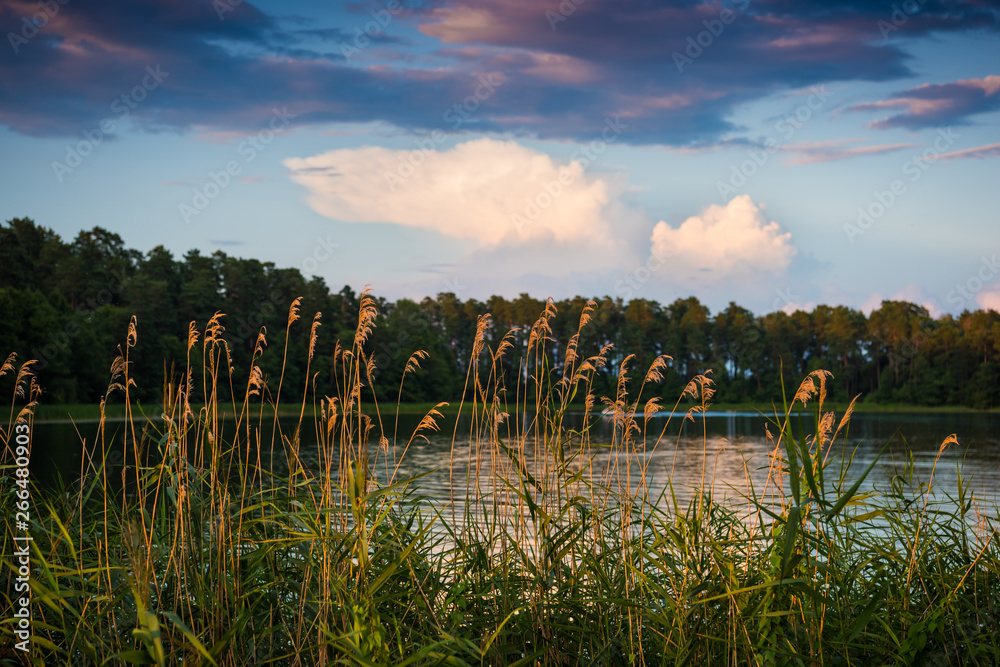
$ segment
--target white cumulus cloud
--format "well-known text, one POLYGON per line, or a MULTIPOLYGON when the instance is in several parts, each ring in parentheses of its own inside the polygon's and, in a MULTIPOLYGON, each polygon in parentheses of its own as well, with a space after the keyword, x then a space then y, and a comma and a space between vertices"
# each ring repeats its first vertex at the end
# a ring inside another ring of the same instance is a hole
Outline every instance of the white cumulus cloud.
POLYGON ((483 138, 458 144, 449 150, 394 150, 374 146, 329 151, 312 157, 285 159, 293 180, 309 190, 308 204, 322 216, 346 222, 393 223, 431 230, 453 237, 490 245, 542 239, 576 243, 585 238, 592 244, 607 242, 614 236, 604 208, 619 195, 606 179, 586 172, 585 165, 577 161, 559 163, 548 155, 512 142, 483 138))
POLYGON ((710 205, 675 229, 662 220, 654 227, 651 238, 653 256, 666 257, 670 277, 686 284, 710 285, 761 274, 778 275, 785 272, 797 251, 791 242, 791 234, 783 231, 777 222, 767 220, 762 207, 754 203, 748 194, 733 198, 726 206, 710 205))

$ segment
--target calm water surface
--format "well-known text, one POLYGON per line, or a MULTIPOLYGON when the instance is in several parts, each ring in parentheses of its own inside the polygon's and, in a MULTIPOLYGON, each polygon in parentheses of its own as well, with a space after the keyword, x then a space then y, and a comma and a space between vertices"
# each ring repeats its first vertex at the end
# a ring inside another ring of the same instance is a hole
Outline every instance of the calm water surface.
MULTIPOLYGON (((960 444, 947 447, 934 473, 936 495, 957 494, 959 478, 989 505, 1000 504, 1000 413, 899 413, 895 414, 854 414, 846 440, 842 435, 831 450, 827 479, 838 476, 841 466, 849 464, 848 478, 861 473, 888 441, 890 445, 868 480, 868 486, 884 487, 911 460, 914 478, 919 482, 929 481, 941 443, 949 434, 956 434, 960 444)), ((679 499, 689 498, 701 484, 705 469, 705 485, 713 485, 716 496, 738 497, 747 490, 748 479, 759 492, 765 487, 770 446, 765 436, 765 424, 773 434, 778 429, 755 413, 709 413, 703 421, 684 423, 675 415, 658 445, 654 442, 666 423, 666 418, 654 418, 649 422, 646 451, 630 457, 613 453, 609 447, 595 447, 590 450, 597 479, 613 468, 635 489, 644 483, 652 496, 660 493, 670 479, 679 499)), ((478 478, 480 488, 492 488, 494 481, 486 451, 470 452, 467 419, 459 422, 457 444, 452 455, 451 434, 455 426, 454 415, 442 422, 442 434, 413 442, 403 458, 399 456, 419 417, 401 416, 395 451, 401 477, 426 473, 416 484, 420 492, 443 506, 463 496, 465 486, 478 478)), ((33 436, 32 472, 45 485, 78 478, 83 451, 81 436, 92 446, 97 429, 96 423, 46 423, 36 424, 33 436)), ((304 429, 302 451, 306 465, 315 460, 315 440, 310 425, 304 429)), ((610 443, 614 435, 610 421, 604 419, 591 434, 594 443, 610 443)), ((814 418, 803 418, 804 433, 814 433, 814 418)), ((296 420, 282 421, 282 429, 290 433, 296 420)), ((108 428, 121 430, 125 424, 117 423, 108 428)))

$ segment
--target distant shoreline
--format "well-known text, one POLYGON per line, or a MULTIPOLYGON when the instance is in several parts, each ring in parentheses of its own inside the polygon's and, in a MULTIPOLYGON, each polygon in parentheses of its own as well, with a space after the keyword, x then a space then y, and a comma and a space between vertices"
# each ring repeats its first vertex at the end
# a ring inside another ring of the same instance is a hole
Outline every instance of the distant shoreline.
MULTIPOLYGON (((94 404, 69 404, 65 405, 40 405, 35 408, 35 423, 92 423, 100 420, 99 406, 94 404)), ((854 413, 883 413, 892 414, 923 413, 946 414, 950 413, 973 414, 1000 414, 1000 409, 980 410, 965 406, 924 406, 904 404, 859 403, 854 406, 854 413)), ((718 413, 748 414, 767 416, 774 416, 774 409, 769 406, 721 403, 710 405, 708 417, 726 416, 718 413)), ((431 403, 401 403, 398 408, 399 415, 424 415, 436 406, 431 403)), ((157 418, 163 407, 158 405, 137 406, 132 409, 134 418, 157 418)), ((126 419, 125 406, 116 404, 106 407, 106 420, 111 421, 122 421, 126 419)), ((826 401, 824 405, 824 411, 833 411, 839 415, 846 411, 847 403, 826 401)), ((299 405, 279 408, 278 417, 283 418, 299 417, 299 405)), ((378 407, 383 417, 394 416, 398 410, 396 404, 380 403, 378 407)), ((455 401, 436 409, 444 415, 458 414, 460 402, 455 401)), ((374 404, 363 404, 362 409, 373 417, 376 412, 374 404)), ((676 415, 681 416, 693 405, 683 404, 677 407, 676 415)), ((304 418, 315 417, 316 410, 311 406, 306 406, 304 418)), ((234 418, 233 410, 222 410, 220 416, 226 419, 234 418)), ((264 414, 273 418, 274 410, 269 406, 264 406, 264 414)), ((196 414, 204 406, 192 404, 192 409, 196 414)), ((815 407, 812 403, 806 410, 810 411, 815 407)), ((669 413, 669 406, 665 406, 668 410, 659 414, 669 413)), ((259 407, 253 413, 258 414, 259 407)))

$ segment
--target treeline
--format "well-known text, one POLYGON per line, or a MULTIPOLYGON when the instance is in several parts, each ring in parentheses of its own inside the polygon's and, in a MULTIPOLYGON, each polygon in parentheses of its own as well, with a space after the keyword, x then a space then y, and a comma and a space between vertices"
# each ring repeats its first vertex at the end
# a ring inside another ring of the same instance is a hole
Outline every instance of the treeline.
MULTIPOLYGON (((318 394, 332 394, 335 346, 350 347, 358 319, 359 295, 350 286, 333 293, 321 278, 305 279, 297 269, 280 269, 272 263, 232 257, 218 250, 208 257, 193 249, 178 259, 160 245, 145 254, 125 246, 121 237, 99 227, 79 233, 71 244, 25 217, 0 225, 0 353, 39 360, 35 367, 48 403, 97 402, 106 392, 111 364, 124 342, 130 318, 136 316, 138 343, 129 352, 139 399, 158 401, 165 375, 177 379, 187 363, 187 339, 190 321, 202 332, 208 319, 221 310, 232 357, 234 393, 244 387, 258 331, 265 326, 268 349, 257 362, 275 392, 286 345, 289 363, 283 380, 290 396, 302 397, 312 316, 323 313, 312 370, 318 394), (288 306, 300 296, 302 319, 294 324, 286 341, 288 306)), ((768 403, 781 396, 781 375, 796 380, 820 367, 834 373, 830 399, 845 401, 860 393, 865 401, 986 408, 1000 406, 1000 313, 975 311, 932 318, 925 308, 907 302, 886 301, 869 316, 844 306, 758 316, 734 303, 713 316, 694 296, 665 305, 642 298, 623 303, 621 298, 593 297, 599 306, 581 338, 581 353, 589 355, 612 343, 611 363, 597 373, 597 389, 611 396, 624 357, 635 354, 628 366, 639 380, 656 355, 671 355, 670 370, 659 393, 674 400, 692 376, 712 368, 718 391, 715 401, 768 403)), ((374 390, 383 400, 396 398, 406 361, 415 349, 430 353, 403 386, 402 401, 430 402, 461 397, 479 316, 492 314, 485 342, 493 351, 512 328, 514 352, 506 354, 503 368, 513 399, 517 384, 519 349, 524 349, 530 328, 547 304, 526 294, 511 300, 496 295, 484 302, 445 292, 419 301, 378 299, 379 314, 370 344, 378 368, 374 390)), ((554 363, 558 364, 563 346, 575 332, 588 298, 578 297, 554 302, 559 314, 552 320, 554 363)))

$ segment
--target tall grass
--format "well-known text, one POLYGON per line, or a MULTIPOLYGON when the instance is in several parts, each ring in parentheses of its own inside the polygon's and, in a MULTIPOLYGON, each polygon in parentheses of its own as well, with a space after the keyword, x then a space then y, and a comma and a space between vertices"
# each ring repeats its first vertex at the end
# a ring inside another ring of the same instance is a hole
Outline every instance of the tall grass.
MULTIPOLYGON (((579 332, 560 347, 560 365, 553 365, 551 302, 531 329, 526 349, 516 351, 509 335, 494 349, 486 345, 489 316, 479 321, 460 412, 470 419, 469 433, 452 433, 451 502, 430 505, 399 471, 413 442, 438 430, 441 412, 432 408, 409 437, 388 428, 393 409, 361 402, 376 370, 366 345, 377 316, 375 302, 365 291, 351 349, 336 347, 336 395, 317 395, 313 378, 305 384, 293 429, 276 419, 284 376, 266 379, 256 363, 267 350, 265 331, 259 334, 244 392, 236 390, 221 314, 199 331, 191 324, 183 380, 163 387, 163 414, 151 424, 132 413, 130 355, 140 339, 133 322, 112 369, 96 442, 84 442, 79 480, 68 490, 32 489, 33 664, 557 665, 999 664, 1000 655, 1000 550, 995 539, 997 514, 972 496, 960 478, 956 498, 939 499, 906 468, 880 493, 864 482, 869 471, 832 463, 831 450, 846 447, 850 415, 824 411, 826 372, 812 372, 775 414, 766 434, 771 450, 765 485, 755 487, 749 470, 743 500, 718 499, 707 437, 703 439, 701 486, 691 502, 680 502, 670 481, 648 485, 650 453, 676 446, 651 417, 662 410, 655 387, 666 371, 668 357, 637 373, 630 356, 620 364, 616 396, 593 395, 593 376, 607 363, 609 349, 581 351, 579 332), (124 427, 103 420, 111 400, 122 400, 127 418, 124 427), (793 414, 815 414, 812 433, 792 432, 793 414), (245 402, 222 405, 219 389, 227 383, 245 402), (517 386, 505 386, 504 362, 518 364, 517 386), (592 436, 602 419, 614 426, 611 442, 592 436), (315 450, 303 446, 302 429, 314 429, 315 450), (567 417, 583 403, 583 422, 567 417)), ((38 389, 28 363, 16 368, 12 356, 1 373, 15 375, 15 395, 3 437, 5 474, 11 470, 13 424, 31 422, 38 389)), ((13 502, 9 484, 3 492, 3 609, 14 605, 13 502)), ((693 378, 684 393, 696 406, 682 411, 682 396, 669 412, 672 420, 697 420, 710 404, 714 385, 707 373, 693 378)), ((284 362, 311 365, 321 319, 312 320, 309 358, 284 362)), ((10 612, 0 620, 5 647, 14 645, 10 612)), ((411 356, 403 377, 420 371, 420 351, 411 356)), ((287 327, 299 326, 298 300, 290 308, 287 327)), ((583 330, 595 307, 591 302, 579 322, 583 330)))

